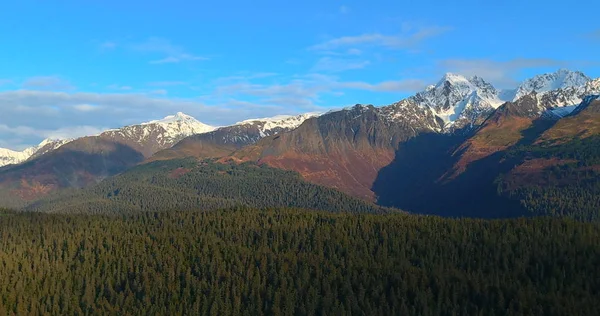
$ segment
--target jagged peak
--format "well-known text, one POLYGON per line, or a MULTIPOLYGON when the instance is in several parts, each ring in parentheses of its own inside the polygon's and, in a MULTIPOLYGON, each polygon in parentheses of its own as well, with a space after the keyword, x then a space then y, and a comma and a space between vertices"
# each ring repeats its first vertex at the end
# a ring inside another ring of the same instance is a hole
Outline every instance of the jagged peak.
POLYGON ((274 123, 295 120, 303 120, 314 117, 322 115, 322 112, 310 112, 301 114, 293 115, 277 115, 272 117, 258 118, 249 119, 238 122, 233 125, 244 125, 242 124, 261 122, 268 123, 266 122, 274 123))
POLYGON ((587 84, 591 79, 582 72, 580 71, 573 71, 562 68, 554 72, 537 75, 524 81, 518 88, 514 98, 515 100, 521 97, 522 95, 530 93, 534 91, 542 94, 554 90, 570 88, 578 88, 587 84))
POLYGON ((167 116, 162 119, 158 120, 155 120, 147 122, 140 124, 141 125, 158 124, 162 123, 163 124, 167 124, 175 122, 189 122, 205 124, 199 121, 193 117, 182 112, 177 112, 176 114, 167 116))
POLYGON ((456 85, 461 84, 470 84, 469 80, 465 77, 461 75, 449 72, 446 72, 442 77, 435 86, 436 87, 442 87, 446 84, 456 85))

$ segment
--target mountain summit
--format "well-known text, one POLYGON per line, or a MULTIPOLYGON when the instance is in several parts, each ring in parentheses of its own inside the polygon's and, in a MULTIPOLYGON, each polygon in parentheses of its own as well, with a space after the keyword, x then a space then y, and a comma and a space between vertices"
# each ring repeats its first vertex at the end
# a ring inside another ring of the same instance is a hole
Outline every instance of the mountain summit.
POLYGON ((490 111, 500 106, 503 102, 498 96, 499 92, 492 85, 481 78, 476 76, 469 78, 459 75, 450 73, 446 73, 436 85, 428 87, 425 91, 419 92, 415 96, 411 97, 417 104, 431 108, 436 115, 443 120, 445 127, 449 127, 455 125, 463 125, 474 123, 476 117, 481 115, 482 112, 490 111))
POLYGON ((544 94, 554 90, 566 90, 572 88, 580 88, 586 85, 585 84, 592 80, 580 71, 572 71, 565 69, 560 69, 553 73, 542 74, 526 80, 517 88, 514 100, 515 100, 525 95, 535 92, 538 94, 544 94))

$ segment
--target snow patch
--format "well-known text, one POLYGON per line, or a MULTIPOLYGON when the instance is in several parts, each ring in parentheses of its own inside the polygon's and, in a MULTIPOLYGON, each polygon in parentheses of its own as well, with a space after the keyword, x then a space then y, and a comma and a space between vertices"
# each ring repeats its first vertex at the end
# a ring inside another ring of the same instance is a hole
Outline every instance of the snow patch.
POLYGON ((573 105, 569 106, 560 107, 553 109, 549 110, 552 114, 556 116, 561 118, 566 116, 572 113, 578 106, 579 105, 573 105))

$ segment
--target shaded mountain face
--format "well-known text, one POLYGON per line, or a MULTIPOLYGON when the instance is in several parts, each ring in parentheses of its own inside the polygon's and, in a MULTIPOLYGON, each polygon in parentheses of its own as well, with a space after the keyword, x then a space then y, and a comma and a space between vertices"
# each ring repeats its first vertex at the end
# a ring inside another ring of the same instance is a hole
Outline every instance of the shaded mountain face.
POLYGON ((314 183, 329 186, 362 198, 373 200, 374 196, 370 189, 378 171, 391 162, 398 144, 424 131, 432 131, 438 123, 432 113, 408 103, 403 103, 381 108, 359 105, 341 111, 333 112, 308 120, 295 130, 263 139, 255 145, 248 146, 234 153, 230 159, 263 163, 279 168, 297 171, 306 179, 314 183), (405 113, 415 113, 429 118, 429 120, 414 122, 415 117, 405 113), (408 107, 412 111, 404 111, 408 107))
POLYGON ((535 94, 529 94, 514 102, 503 105, 470 137, 463 141, 447 135, 419 135, 400 147, 393 162, 381 171, 373 188, 381 205, 400 207, 408 211, 449 216, 502 217, 533 215, 567 216, 587 220, 600 220, 600 128, 600 101, 595 97, 589 97, 569 115, 559 120, 551 120, 535 114, 537 105, 535 94))

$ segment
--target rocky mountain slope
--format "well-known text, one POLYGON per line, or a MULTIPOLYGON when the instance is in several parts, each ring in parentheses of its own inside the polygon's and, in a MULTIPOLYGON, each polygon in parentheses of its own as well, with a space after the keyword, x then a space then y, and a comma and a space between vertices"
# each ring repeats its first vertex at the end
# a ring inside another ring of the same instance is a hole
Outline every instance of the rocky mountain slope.
POLYGON ((46 139, 36 146, 31 147, 26 149, 22 151, 14 151, 7 149, 0 148, 0 168, 7 165, 18 164, 28 160, 42 155, 49 152, 57 149, 61 146, 71 141, 71 139, 46 139))
MULTIPOLYGON (((393 162, 399 151, 425 139, 446 151, 443 172, 437 176, 442 179, 457 177, 472 163, 504 151, 518 144, 524 138, 523 134, 534 134, 541 129, 553 124, 575 108, 572 104, 584 98, 583 93, 595 92, 597 80, 592 80, 576 72, 560 70, 555 73, 537 77, 525 82, 517 91, 521 97, 502 105, 499 95, 505 95, 478 77, 468 78, 447 74, 434 86, 430 86, 423 92, 391 105, 380 108, 358 105, 353 108, 327 114, 306 122, 295 130, 261 140, 255 145, 246 147, 232 154, 230 159, 249 160, 299 172, 307 179, 316 183, 333 187, 364 198, 374 199, 379 195, 373 188, 383 168, 393 162), (415 142, 407 143, 415 137, 415 142)), ((420 168, 429 168, 425 165, 420 168)))
POLYGON ((600 125, 600 101, 597 96, 589 96, 570 114, 557 120, 537 115, 537 105, 536 93, 531 92, 514 102, 507 103, 494 112, 473 135, 464 140, 449 139, 447 135, 438 134, 433 137, 419 136, 406 143, 397 153, 393 162, 382 169, 373 187, 380 204, 398 207, 415 212, 451 216, 498 217, 537 215, 566 216, 587 220, 600 220, 600 125))
POLYGON ((204 158, 209 158, 222 157, 231 153, 236 150, 248 145, 254 144, 262 138, 293 130, 299 126, 306 120, 310 118, 319 116, 321 113, 308 113, 300 115, 288 116, 281 115, 270 118, 252 119, 237 123, 231 126, 221 127, 213 131, 206 133, 198 134, 188 137, 171 148, 162 151, 153 156, 150 161, 189 157, 204 158))
MULTIPOLYGON (((216 128, 202 123, 192 117, 180 112, 174 115, 168 116, 162 119, 106 131, 97 136, 108 140, 120 142, 137 150, 146 156, 150 156, 160 150, 168 148, 188 136, 196 134, 210 132, 216 128)), ((0 167, 13 164, 19 164, 31 159, 33 159, 57 149, 63 145, 75 140, 73 139, 46 139, 38 145, 26 149, 20 152, 7 149, 0 148, 0 167)))
MULTIPOLYGON (((125 170, 143 161, 166 160, 186 157, 219 158, 223 161, 250 161, 299 172, 306 180, 338 189, 359 197, 410 210, 425 211, 424 205, 432 206, 427 210, 452 209, 453 202, 466 204, 463 214, 472 214, 488 198, 498 198, 494 181, 498 176, 510 170, 501 159, 517 146, 535 146, 544 141, 543 131, 553 131, 549 139, 555 140, 565 133, 565 144, 575 141, 585 135, 595 135, 597 118, 573 103, 600 89, 599 79, 593 80, 578 72, 560 70, 552 74, 538 76, 526 81, 512 92, 500 91, 479 77, 468 78, 448 73, 436 84, 413 96, 387 106, 358 105, 338 111, 243 121, 234 125, 215 129, 181 113, 161 120, 109 131, 97 136, 74 141, 72 146, 37 157, 20 166, 6 167, 0 170, 0 192, 16 192, 25 197, 37 197, 52 188, 85 186, 125 170), (432 198, 428 194, 440 195, 435 205, 422 202, 432 198), (90 164, 75 161, 76 157, 89 160, 90 164), (514 100, 503 104, 502 100, 509 97, 514 100), (416 204, 405 204, 408 198, 416 204)), ((521 209, 516 201, 515 211, 521 209)))
POLYGON ((164 119, 152 121, 140 124, 107 131, 98 136, 102 138, 122 143, 142 153, 145 157, 149 157, 158 151, 169 148, 186 137, 196 134, 205 133, 215 130, 215 127, 207 125, 184 113, 178 112, 177 114, 165 117, 164 119))
MULTIPOLYGON (((273 118, 248 120, 232 126, 216 129, 182 113, 178 113, 160 120, 125 127, 104 132, 97 136, 84 137, 70 141, 59 149, 52 151, 48 144, 41 144, 38 149, 40 154, 31 156, 24 163, 0 169, 0 199, 11 200, 17 199, 27 203, 63 188, 76 188, 89 186, 126 170, 140 163, 157 152, 167 149, 190 135, 204 135, 201 139, 208 139, 207 146, 194 142, 193 154, 209 157, 222 157, 246 144, 252 143, 265 136, 295 128, 307 118, 319 115, 315 113, 295 116, 281 116, 273 118), (214 145, 214 141, 225 145, 214 145)), ((186 145, 185 140, 168 153, 175 152, 186 145)))
POLYGON ((298 171, 305 179, 318 184, 329 186, 360 197, 373 200, 374 196, 370 189, 378 171, 393 160, 395 150, 400 143, 423 132, 434 132, 438 123, 431 112, 406 102, 401 104, 394 104, 387 107, 377 108, 371 105, 358 105, 341 111, 331 112, 316 118, 309 119, 293 131, 262 139, 254 145, 247 146, 233 154, 229 159, 265 163, 274 167, 298 171), (419 117, 430 117, 425 121, 414 121, 415 115, 419 117), (403 111, 410 107, 414 112, 403 111))

